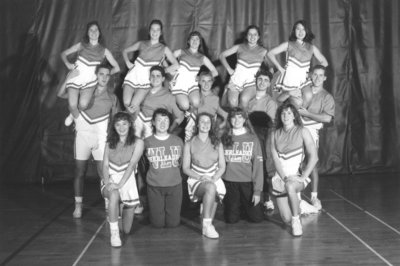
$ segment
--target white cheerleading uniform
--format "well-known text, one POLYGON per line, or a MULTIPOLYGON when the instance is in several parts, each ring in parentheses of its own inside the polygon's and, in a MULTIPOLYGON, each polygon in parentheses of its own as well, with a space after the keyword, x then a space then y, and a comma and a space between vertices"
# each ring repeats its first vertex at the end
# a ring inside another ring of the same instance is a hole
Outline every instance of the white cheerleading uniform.
MULTIPOLYGON (((116 149, 109 149, 109 182, 117 184, 119 183, 128 167, 129 163, 135 148, 135 145, 125 146, 121 143, 118 143, 116 149)), ((120 195, 120 199, 123 204, 130 206, 135 206, 139 205, 139 197, 136 182, 134 171, 132 173, 128 178, 123 186, 118 190, 120 195)), ((101 192, 105 187, 102 182, 101 192)))
POLYGON ((193 54, 189 49, 183 49, 180 56, 179 61, 179 68, 173 79, 170 84, 172 94, 175 95, 181 94, 185 95, 189 95, 190 93, 199 89, 197 78, 197 76, 201 66, 203 65, 204 55, 200 53, 193 54))
MULTIPOLYGON (((218 147, 214 148, 209 138, 204 144, 196 135, 190 142, 190 149, 192 161, 191 164, 191 170, 202 176, 204 175, 213 176, 218 169, 218 155, 219 157, 218 147)), ((198 199, 195 195, 196 190, 202 182, 209 182, 207 181, 203 181, 190 177, 187 179, 188 189, 190 199, 194 202, 198 201, 198 199)), ((225 185, 223 181, 220 177, 218 180, 214 182, 218 196, 218 198, 222 201, 226 193, 225 185)))
POLYGON ((247 88, 255 85, 255 75, 259 69, 264 59, 267 50, 261 46, 251 47, 247 44, 240 44, 237 53, 237 64, 235 70, 230 79, 230 83, 229 87, 233 87, 240 92, 247 88))
POLYGON ((81 47, 78 53, 78 57, 75 63, 75 69, 79 70, 79 75, 75 77, 68 79, 66 85, 66 89, 75 89, 82 90, 91 88, 95 88, 97 84, 97 77, 95 73, 96 67, 104 60, 105 56, 105 48, 100 44, 93 46, 91 44, 87 44, 81 43, 81 47))
POLYGON ((136 58, 134 66, 127 74, 123 83, 123 86, 128 86, 134 89, 151 89, 150 80, 150 70, 152 66, 160 65, 163 60, 165 56, 165 51, 166 45, 159 43, 152 45, 150 41, 144 41, 140 43, 139 50, 139 56, 136 58))
POLYGON ((286 60, 285 72, 279 76, 277 81, 276 88, 283 91, 290 91, 303 88, 311 83, 311 81, 308 77, 308 73, 310 68, 311 61, 313 54, 313 45, 304 41, 303 46, 297 42, 288 42, 287 61, 286 60))
MULTIPOLYGON (((294 126, 286 133, 282 128, 277 130, 273 133, 275 140, 275 148, 278 154, 279 159, 282 169, 286 176, 299 175, 299 170, 302 162, 304 158, 304 146, 302 134, 303 127, 294 126)), ((285 188, 285 181, 283 181, 282 177, 276 172, 272 179, 272 188, 273 186, 272 194, 276 196, 286 196, 287 192, 285 188)), ((308 176, 303 182, 304 188, 309 184, 311 180, 308 176)))

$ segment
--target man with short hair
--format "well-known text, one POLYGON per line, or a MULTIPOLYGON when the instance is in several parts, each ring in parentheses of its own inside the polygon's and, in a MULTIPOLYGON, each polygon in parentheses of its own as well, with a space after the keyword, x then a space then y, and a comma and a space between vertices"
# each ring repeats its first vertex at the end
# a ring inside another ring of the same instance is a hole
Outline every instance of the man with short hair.
MULTIPOLYGON (((324 89, 323 85, 326 79, 326 68, 321 65, 315 65, 311 73, 312 84, 310 85, 313 96, 308 106, 299 108, 299 112, 302 117, 303 124, 310 132, 315 142, 317 149, 319 146, 319 131, 325 123, 330 123, 334 117, 335 109, 335 103, 332 95, 324 89)), ((318 169, 316 165, 311 174, 312 185, 311 202, 319 211, 322 207, 320 200, 318 198, 318 184, 319 178, 318 169)))
MULTIPOLYGON (((102 170, 103 158, 107 137, 107 133, 109 121, 113 114, 119 110, 118 98, 113 93, 108 90, 108 83, 110 79, 112 67, 107 63, 102 63, 96 67, 95 73, 97 77, 97 84, 88 108, 85 110, 81 110, 78 117, 74 119, 76 132, 74 146, 75 169, 74 184, 75 206, 73 214, 73 218, 81 218, 82 214, 83 190, 88 161, 91 155, 96 162, 96 166, 98 175, 102 180, 102 170)), ((60 95, 63 99, 67 93, 60 95)))

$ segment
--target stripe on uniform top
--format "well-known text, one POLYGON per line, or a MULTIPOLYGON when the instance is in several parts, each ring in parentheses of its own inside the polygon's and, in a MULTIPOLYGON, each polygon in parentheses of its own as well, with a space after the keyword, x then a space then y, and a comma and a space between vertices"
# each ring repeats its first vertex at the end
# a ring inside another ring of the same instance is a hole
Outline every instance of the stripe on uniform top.
POLYGON ((248 69, 253 68, 259 68, 261 66, 261 62, 249 63, 248 63, 245 61, 241 59, 240 58, 237 62, 237 65, 240 65, 248 69))
POLYGON ((158 61, 146 61, 139 56, 135 61, 135 65, 137 63, 145 67, 150 67, 158 65, 160 65, 160 62, 158 61))
POLYGON ((309 68, 310 64, 310 61, 308 60, 303 62, 298 60, 297 58, 290 56, 288 58, 288 64, 290 63, 299 67, 300 68, 309 68))
POLYGON ((197 72, 201 69, 200 68, 199 66, 192 66, 187 62, 183 60, 181 60, 180 63, 181 66, 185 68, 190 72, 197 72))
POLYGON ((91 118, 89 115, 84 112, 86 111, 80 111, 80 115, 83 117, 86 122, 90 124, 94 124, 99 123, 105 121, 109 119, 109 114, 106 114, 102 116, 95 118, 91 118))
POLYGON ((99 65, 102 62, 100 61, 90 61, 86 59, 82 56, 78 56, 77 61, 78 61, 84 64, 85 65, 90 67, 99 65))
POLYGON ((218 169, 218 161, 211 166, 207 168, 201 167, 192 163, 191 164, 191 169, 195 172, 200 175, 209 175, 211 176, 215 174, 215 173, 218 169))
POLYGON ((284 160, 288 160, 294 157, 302 156, 303 154, 303 147, 300 147, 300 148, 290 151, 286 153, 282 153, 278 151, 278 156, 284 160))
POLYGON ((111 161, 109 161, 109 170, 110 172, 119 173, 123 172, 128 168, 129 162, 127 163, 121 164, 123 165, 119 165, 115 163, 114 163, 111 161))

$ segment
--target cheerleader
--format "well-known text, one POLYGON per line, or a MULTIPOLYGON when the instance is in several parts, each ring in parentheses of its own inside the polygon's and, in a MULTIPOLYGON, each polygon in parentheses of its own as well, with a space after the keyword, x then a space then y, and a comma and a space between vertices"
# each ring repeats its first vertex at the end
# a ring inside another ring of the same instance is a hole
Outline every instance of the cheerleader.
POLYGON ((201 215, 202 217, 202 234, 209 238, 218 238, 219 235, 212 223, 217 207, 218 201, 223 199, 226 192, 224 184, 221 177, 225 171, 225 163, 223 147, 218 138, 214 124, 214 117, 207 113, 200 113, 197 117, 197 124, 196 126, 197 132, 191 140, 185 144, 183 159, 183 172, 190 177, 187 180, 190 199, 194 202, 199 200, 202 201, 201 215))
POLYGON ((192 106, 196 109, 199 105, 200 99, 197 75, 201 66, 205 65, 211 72, 214 78, 219 75, 215 67, 212 63, 204 54, 202 45, 204 42, 202 37, 198 31, 194 31, 189 34, 187 41, 187 48, 174 51, 174 55, 179 61, 179 68, 171 83, 171 92, 176 98, 177 104, 182 111, 187 111, 192 106))
POLYGON ((267 51, 263 46, 260 36, 260 28, 254 25, 250 25, 246 31, 246 42, 232 47, 222 52, 219 58, 221 62, 231 77, 228 85, 227 86, 228 91, 227 92, 228 101, 231 107, 237 107, 239 103, 239 93, 240 95, 240 106, 243 108, 247 108, 249 100, 255 96, 255 92, 254 88, 255 82, 255 75, 264 60, 265 64, 267 59, 266 57, 267 51), (231 68, 226 59, 229 56, 237 53, 237 64, 235 69, 231 68))
POLYGON ((293 104, 286 102, 278 108, 276 116, 276 129, 271 138, 271 150, 276 172, 272 179, 272 183, 273 193, 276 197, 277 205, 281 216, 285 224, 291 224, 293 236, 301 236, 303 233, 300 218, 300 204, 298 194, 305 189, 311 180, 309 177, 318 160, 317 152, 312 137, 307 129, 303 127, 300 115, 293 104), (307 154, 307 162, 301 173, 299 171, 306 152, 307 154))
POLYGON ((305 20, 298 20, 293 26, 288 42, 283 43, 269 51, 267 55, 271 61, 277 68, 280 73, 280 75, 276 83, 275 88, 282 91, 282 95, 278 97, 278 101, 283 102, 282 97, 289 98, 290 102, 297 108, 303 106, 307 106, 312 97, 312 92, 308 89, 301 90, 311 83, 308 74, 313 55, 318 60, 320 64, 326 67, 328 63, 326 59, 317 47, 311 43, 315 37, 305 20), (286 51, 286 63, 285 68, 281 66, 276 58, 277 55, 286 51))
POLYGON ((74 45, 61 53, 62 60, 66 66, 70 71, 65 81, 59 90, 58 95, 63 95, 66 89, 68 93, 68 103, 70 114, 65 121, 65 125, 68 126, 72 124, 74 118, 76 119, 79 115, 79 110, 83 110, 87 109, 97 84, 97 77, 95 73, 96 66, 101 64, 105 57, 112 66, 111 75, 121 71, 118 64, 109 50, 104 47, 104 42, 100 27, 97 21, 92 21, 87 24, 85 34, 82 41, 74 45), (79 54, 74 64, 68 60, 68 56, 75 53, 79 54))
POLYGON ((120 233, 118 221, 120 201, 124 205, 122 213, 122 219, 123 231, 126 235, 130 232, 134 216, 134 208, 139 204, 139 200, 134 171, 143 152, 143 140, 135 137, 130 115, 124 112, 119 112, 113 118, 112 126, 110 128, 103 160, 103 182, 101 190, 103 197, 109 200, 108 212, 111 236, 111 246, 118 247, 122 245, 120 237, 120 233))
POLYGON ((152 66, 159 65, 167 58, 172 65, 167 68, 166 71, 173 74, 178 68, 178 63, 169 48, 165 44, 162 32, 163 28, 162 22, 159 20, 152 20, 149 27, 149 35, 150 39, 146 41, 139 41, 127 48, 123 50, 122 54, 127 67, 128 67, 129 71, 123 83, 123 100, 125 108, 132 114, 138 111, 140 105, 149 91, 150 87, 150 69, 152 66), (135 52, 136 50, 139 53, 134 64, 128 59, 128 53, 135 52))

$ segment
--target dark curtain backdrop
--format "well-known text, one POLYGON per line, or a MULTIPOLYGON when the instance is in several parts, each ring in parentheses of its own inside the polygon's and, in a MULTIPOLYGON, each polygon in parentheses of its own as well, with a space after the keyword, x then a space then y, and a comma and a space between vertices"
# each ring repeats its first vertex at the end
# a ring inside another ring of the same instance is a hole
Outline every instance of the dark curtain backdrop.
POLYGON ((287 40, 293 23, 297 20, 303 18, 309 21, 316 38, 314 42, 327 58, 330 65, 325 88, 333 94, 336 104, 335 120, 321 131, 320 152, 319 150, 321 174, 341 174, 392 171, 397 170, 400 126, 399 57, 399 4, 397 0, 377 1, 369 0, 248 0, 134 0, 84 0, 38 0, 34 1, 16 0, 5 0, 0 2, 0 19, 2 26, 0 30, 1 126, 0 136, 1 144, 0 166, 2 170, 1 182, 40 182, 43 176, 46 180, 59 180, 71 178, 73 174, 73 129, 64 127, 63 122, 67 113, 67 101, 56 98, 57 86, 65 76, 66 69, 60 58, 60 52, 80 41, 85 32, 86 23, 91 20, 99 20, 106 42, 106 46, 113 53, 123 70, 113 81, 117 95, 121 93, 120 85, 126 72, 121 53, 124 48, 139 40, 147 38, 148 23, 154 18, 161 19, 164 24, 164 36, 169 47, 173 50, 184 47, 186 38, 191 30, 201 31, 207 45, 210 57, 218 67, 221 76, 225 78, 226 74, 217 59, 220 52, 241 40, 245 28, 251 24, 259 25, 262 31, 264 46, 269 49, 287 40))

